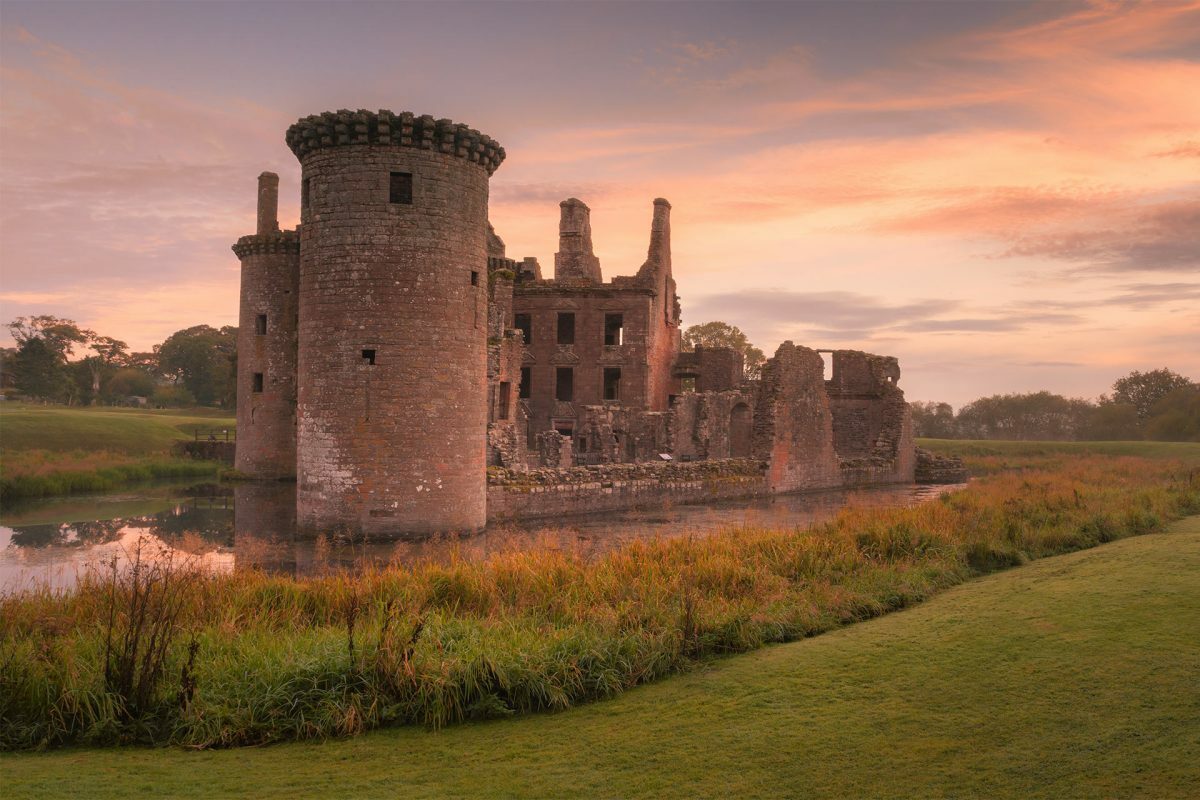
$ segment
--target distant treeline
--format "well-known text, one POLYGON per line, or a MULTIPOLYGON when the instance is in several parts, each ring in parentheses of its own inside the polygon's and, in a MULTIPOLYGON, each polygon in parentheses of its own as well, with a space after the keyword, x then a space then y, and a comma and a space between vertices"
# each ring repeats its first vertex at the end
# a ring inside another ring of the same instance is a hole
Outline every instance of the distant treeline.
POLYGON ((995 395, 978 399, 963 406, 956 414, 950 404, 942 402, 915 402, 911 404, 915 435, 928 438, 1063 441, 1112 441, 1117 440, 1200 441, 1200 384, 1166 368, 1144 372, 1134 371, 1114 382, 1111 395, 1103 395, 1096 401, 1065 397, 1045 391, 1033 393, 995 395))
POLYGON ((147 352, 131 352, 126 343, 78 326, 73 320, 44 315, 18 318, 7 325, 18 346, 0 349, 0 385, 6 397, 78 405, 146 404, 161 407, 218 406, 229 408, 235 404, 237 327, 200 325, 177 331, 147 352))

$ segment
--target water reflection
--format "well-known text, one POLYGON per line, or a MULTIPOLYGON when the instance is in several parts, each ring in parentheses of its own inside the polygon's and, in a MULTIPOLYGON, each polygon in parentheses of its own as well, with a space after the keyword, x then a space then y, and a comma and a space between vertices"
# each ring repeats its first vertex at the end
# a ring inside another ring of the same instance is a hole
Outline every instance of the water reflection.
POLYGON ((845 506, 886 507, 914 505, 958 486, 902 486, 784 496, 703 506, 663 506, 657 509, 541 521, 493 524, 484 532, 468 536, 449 535, 414 541, 388 542, 359 541, 337 534, 302 540, 295 539, 295 486, 287 483, 246 483, 233 486, 166 486, 130 493, 52 500, 4 510, 0 525, 0 590, 8 591, 40 582, 63 588, 73 585, 88 567, 115 558, 122 561, 140 537, 146 537, 175 558, 196 558, 203 567, 217 572, 246 567, 301 576, 388 563, 444 562, 451 559, 482 560, 494 554, 539 548, 555 548, 590 557, 639 538, 700 536, 731 527, 805 528, 830 518, 845 506))

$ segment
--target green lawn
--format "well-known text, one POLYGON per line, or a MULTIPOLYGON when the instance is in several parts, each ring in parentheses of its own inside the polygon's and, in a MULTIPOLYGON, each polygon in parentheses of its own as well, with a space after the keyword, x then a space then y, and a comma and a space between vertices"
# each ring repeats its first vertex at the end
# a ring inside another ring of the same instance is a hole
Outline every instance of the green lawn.
POLYGON ((5 799, 61 797, 434 797, 752 797, 1200 797, 1200 517, 1191 517, 1158 534, 1135 537, 971 581, 917 607, 810 639, 715 662, 709 668, 559 714, 453 727, 434 733, 408 728, 379 731, 344 741, 207 752, 131 748, 3 755, 0 764, 5 799))
POLYGON ((216 409, 176 409, 154 410, 116 408, 74 408, 7 403, 0 405, 0 442, 4 455, 23 450, 38 450, 63 452, 86 451, 103 451, 134 455, 162 454, 168 451, 174 441, 191 438, 196 428, 233 428, 235 421, 230 412, 216 409))
POLYGON ((974 440, 917 439, 918 445, 939 453, 964 456, 991 456, 1024 457, 1063 454, 1080 455, 1087 454, 1179 459, 1191 463, 1200 463, 1200 443, 1140 441, 1087 442, 1041 442, 974 440))

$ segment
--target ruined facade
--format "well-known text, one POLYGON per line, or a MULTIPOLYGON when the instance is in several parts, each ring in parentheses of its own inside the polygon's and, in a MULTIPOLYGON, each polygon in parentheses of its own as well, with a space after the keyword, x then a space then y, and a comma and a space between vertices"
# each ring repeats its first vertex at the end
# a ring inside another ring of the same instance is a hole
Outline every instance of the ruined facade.
POLYGON ((785 342, 765 366, 760 380, 745 380, 741 354, 723 347, 681 351, 681 314, 671 259, 670 202, 653 201, 646 261, 633 274, 605 279, 593 247, 590 209, 577 198, 562 201, 553 277, 545 277, 536 258, 512 259, 487 219, 488 180, 505 155, 493 140, 463 125, 408 113, 339 111, 301 119, 287 131, 287 142, 301 163, 301 224, 297 232, 277 229, 277 176, 260 176, 258 231, 233 247, 242 262, 237 467, 252 477, 295 477, 300 530, 348 529, 369 534, 398 535, 477 530, 490 518, 623 508, 653 496, 687 501, 912 480, 915 460, 908 407, 903 398, 896 359, 853 351, 816 351, 785 342))

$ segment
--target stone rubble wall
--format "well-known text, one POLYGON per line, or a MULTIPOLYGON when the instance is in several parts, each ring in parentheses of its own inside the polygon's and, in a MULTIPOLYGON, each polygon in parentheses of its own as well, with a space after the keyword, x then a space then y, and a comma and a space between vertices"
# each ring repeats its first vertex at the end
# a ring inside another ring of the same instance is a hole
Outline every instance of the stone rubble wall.
POLYGON ((962 459, 957 456, 939 455, 923 448, 916 448, 915 482, 926 484, 945 484, 964 483, 969 480, 969 474, 962 459))

